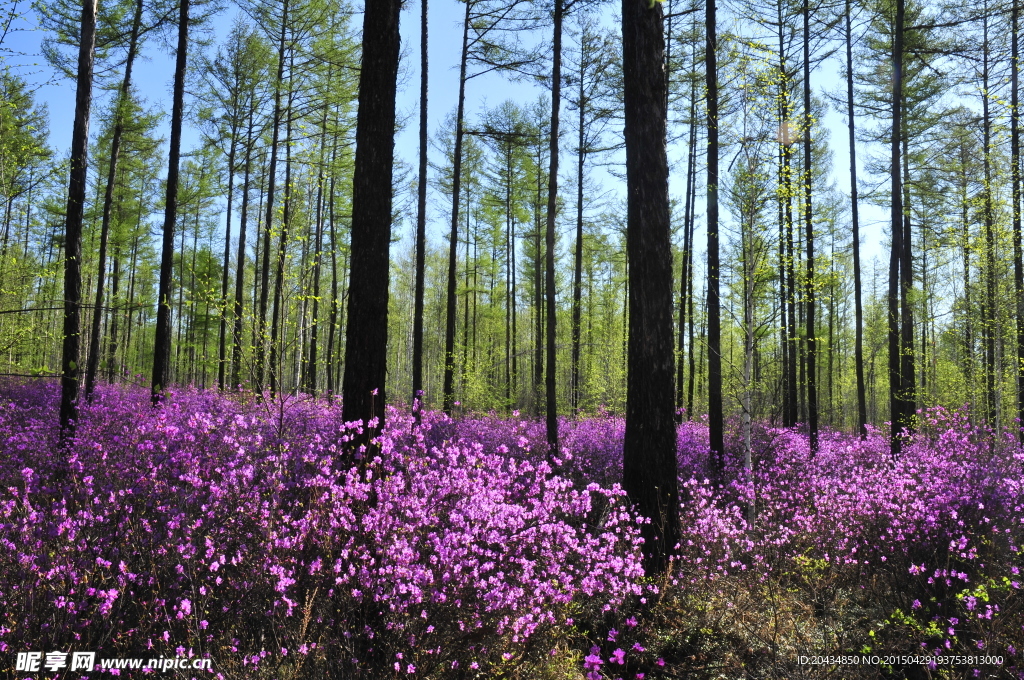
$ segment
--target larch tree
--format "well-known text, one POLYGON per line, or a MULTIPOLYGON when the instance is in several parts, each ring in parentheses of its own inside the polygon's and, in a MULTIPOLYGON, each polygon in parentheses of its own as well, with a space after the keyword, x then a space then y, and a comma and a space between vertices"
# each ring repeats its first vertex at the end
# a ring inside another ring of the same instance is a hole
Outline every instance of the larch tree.
POLYGON ((100 359, 100 346, 101 324, 103 316, 104 287, 106 270, 106 253, 108 242, 115 185, 122 137, 124 130, 123 111, 130 93, 132 72, 138 49, 139 37, 143 15, 143 0, 138 0, 135 4, 123 78, 115 105, 115 121, 112 138, 107 181, 102 211, 102 221, 94 308, 93 310, 85 386, 86 399, 91 400, 100 359))
POLYGON ((707 321, 709 442, 714 463, 721 469, 724 465, 724 427, 721 340, 720 265, 719 240, 719 115, 717 59, 717 9, 716 0, 706 0, 705 31, 706 39, 705 56, 707 111, 707 186, 706 190, 707 232, 707 321))
POLYGON ((426 220, 428 131, 428 0, 421 0, 420 31, 420 91, 419 114, 419 140, 416 233, 416 258, 412 372, 412 401, 415 418, 419 423, 423 394, 423 325, 426 243, 426 220))
POLYGON ((154 358, 151 384, 152 400, 154 407, 160 403, 162 393, 167 389, 171 354, 171 293, 174 250, 174 233, 177 216, 181 138, 184 113, 184 93, 187 59, 190 0, 179 0, 178 37, 174 78, 169 159, 166 187, 165 210, 162 234, 162 250, 159 280, 157 321, 154 344, 154 358))
POLYGON ((667 80, 664 75, 665 49, 662 5, 644 0, 622 0, 622 17, 627 203, 627 235, 629 298, 629 317, 626 422, 623 457, 623 486, 640 513, 652 521, 641 525, 645 569, 649 575, 667 570, 673 550, 680 540, 674 404, 673 289, 666 139, 667 117, 667 80))
POLYGON ((81 316, 81 241, 87 177, 89 124, 91 108, 97 9, 96 0, 83 0, 81 16, 75 115, 71 146, 70 173, 65 229, 64 305, 61 388, 59 419, 61 438, 66 439, 73 437, 78 413, 81 316))
POLYGON ((359 82, 355 164, 352 200, 351 263, 343 387, 343 417, 346 422, 361 421, 364 428, 355 443, 366 444, 384 425, 389 275, 389 249, 391 233, 396 96, 400 41, 399 20, 402 0, 385 0, 367 4, 364 12, 362 65, 359 82))

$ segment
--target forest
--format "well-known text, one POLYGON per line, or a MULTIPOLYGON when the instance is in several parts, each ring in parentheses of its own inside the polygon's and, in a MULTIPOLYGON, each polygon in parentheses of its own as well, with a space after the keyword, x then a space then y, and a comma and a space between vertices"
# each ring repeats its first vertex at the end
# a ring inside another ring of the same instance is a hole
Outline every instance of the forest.
POLYGON ((925 3, 909 0, 620 0, 330 0, 0 0, 0 663, 3 678, 84 677, 95 671, 139 677, 168 660, 179 677, 258 678, 520 678, 609 680, 679 678, 1024 678, 1024 290, 1019 101, 1019 0, 925 3))

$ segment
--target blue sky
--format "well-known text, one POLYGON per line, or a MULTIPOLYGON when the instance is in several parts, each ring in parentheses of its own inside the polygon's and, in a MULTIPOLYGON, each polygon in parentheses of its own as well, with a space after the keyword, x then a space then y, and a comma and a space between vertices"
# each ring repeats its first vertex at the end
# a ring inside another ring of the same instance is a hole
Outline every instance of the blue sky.
MULTIPOLYGON (((66 79, 55 79, 51 70, 38 56, 41 32, 33 29, 31 13, 6 39, 3 47, 15 53, 6 60, 38 86, 37 97, 50 105, 50 144, 64 153, 70 144, 73 116, 74 84, 66 79)), ((456 105, 461 26, 464 5, 456 0, 433 0, 430 4, 430 60, 429 115, 432 136, 456 105)), ((408 118, 407 126, 396 139, 396 157, 415 168, 417 153, 417 124, 420 3, 410 0, 403 13, 401 31, 403 42, 403 78, 398 100, 399 115, 408 118)), ((149 40, 144 49, 144 61, 137 66, 136 84, 151 107, 169 112, 173 63, 167 51, 155 40, 149 40)), ((467 89, 467 116, 474 117, 486 106, 494 106, 507 99, 515 99, 525 104, 534 102, 541 92, 535 85, 514 83, 495 75, 472 80, 467 89)), ((824 122, 830 130, 833 155, 833 174, 837 187, 845 194, 849 194, 849 165, 844 118, 831 109, 824 122)), ((870 258, 883 254, 885 212, 862 203, 865 267, 870 266, 870 258)), ((673 195, 683 195, 685 148, 670 147, 670 161, 676 164, 671 186, 673 195)), ((839 85, 838 64, 827 63, 811 76, 814 87, 836 89, 839 85)), ((224 37, 229 30, 234 14, 233 7, 219 15, 213 28, 218 39, 224 37)), ((434 210, 431 233, 436 244, 445 230, 443 217, 434 210)), ((198 136, 186 126, 184 141, 186 149, 198 143, 198 136)), ((568 154, 562 161, 562 185, 573 170, 568 154)), ((613 21, 618 2, 605 5, 606 21, 613 21)), ((601 180, 606 188, 614 187, 614 180, 606 174, 601 180)), ((864 150, 859 147, 859 162, 863 163, 864 150)), ((355 16, 353 21, 361 24, 361 17, 355 16)), ((728 163, 730 156, 724 155, 723 162, 728 163)), ((697 235, 698 246, 704 237, 697 235)), ((439 205, 440 197, 433 198, 439 205)))

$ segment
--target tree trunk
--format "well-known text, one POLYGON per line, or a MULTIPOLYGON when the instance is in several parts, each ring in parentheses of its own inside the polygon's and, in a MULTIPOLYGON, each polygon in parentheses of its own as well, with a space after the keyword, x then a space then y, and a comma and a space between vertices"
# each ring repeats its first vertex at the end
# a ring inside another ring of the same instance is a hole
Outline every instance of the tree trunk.
POLYGON ((456 131, 453 168, 451 231, 449 239, 449 255, 446 300, 446 320, 443 389, 443 409, 446 414, 451 415, 454 405, 455 332, 457 320, 456 315, 458 224, 460 201, 462 154, 464 132, 463 125, 465 102, 465 94, 471 2, 467 0, 463 25, 462 49, 460 65, 459 90, 456 119, 456 131))
POLYGON ((706 0, 706 54, 705 59, 707 90, 708 127, 707 190, 707 307, 709 441, 714 464, 721 470, 724 466, 723 384, 721 350, 719 231, 719 146, 718 105, 716 0, 706 0))
MULTIPOLYGON (((688 306, 692 315, 691 274, 690 264, 693 245, 693 207, 695 191, 696 121, 696 80, 691 80, 690 97, 690 125, 687 158, 687 175, 684 205, 684 240, 682 257, 680 288, 678 357, 676 389, 676 409, 687 408, 686 415, 687 420, 691 417, 685 399, 685 381, 686 323, 688 306)), ((692 355, 693 349, 692 343, 688 348, 692 355)), ((681 421, 681 414, 677 419, 681 421)))
POLYGON ((901 391, 901 351, 899 295, 900 281, 900 267, 903 251, 903 200, 901 162, 902 101, 903 81, 903 36, 905 9, 905 0, 896 0, 896 12, 893 47, 893 74, 891 156, 891 213, 890 217, 891 233, 888 298, 888 326, 891 436, 890 451, 894 459, 900 455, 903 439, 901 429, 907 426, 901 391))
POLYGON ((91 401, 99 364, 100 346, 100 325, 103 314, 103 297, 105 282, 106 255, 111 217, 114 187, 124 126, 123 121, 123 109, 128 100, 133 66, 137 51, 137 46, 143 10, 142 0, 136 2, 124 75, 118 98, 115 104, 115 121, 112 137, 108 174, 103 207, 99 253, 97 284, 93 314, 85 387, 86 401, 91 401))
POLYGON ((1011 102, 1011 160, 1014 274, 1016 305, 1016 334, 1018 363, 1017 380, 1018 414, 1017 421, 1018 439, 1024 444, 1024 260, 1021 243, 1021 179, 1020 175, 1019 124, 1019 8, 1017 0, 1013 0, 1012 11, 1011 102))
POLYGON ((242 339, 243 329, 244 290, 244 274, 245 268, 247 225, 249 205, 251 162, 253 141, 253 126, 254 106, 249 110, 249 117, 247 129, 244 178, 242 192, 242 201, 238 239, 235 287, 233 340, 231 389, 239 389, 241 384, 242 339))
POLYGON ((998 312, 996 304, 995 245, 991 160, 991 119, 989 101, 989 66, 988 21, 986 17, 983 22, 982 104, 983 114, 982 120, 984 149, 983 153, 984 173, 984 215, 986 270, 986 306, 987 316, 984 320, 985 354, 985 375, 987 398, 987 425, 994 432, 999 430, 996 383, 996 336, 998 332, 998 312))
POLYGON ((365 427, 352 444, 365 446, 384 425, 388 324, 389 252, 391 228, 395 103, 400 42, 399 27, 401 0, 384 0, 374 3, 372 11, 364 11, 362 68, 360 72, 352 210, 352 251, 343 389, 343 417, 346 422, 362 421, 365 427))
POLYGON ((184 82, 187 63, 188 33, 190 0, 180 0, 180 7, 178 27, 178 39, 173 97, 168 173, 167 177, 161 263, 158 294, 158 309, 154 348, 154 365, 151 388, 153 405, 158 406, 163 391, 167 388, 171 348, 171 318, 170 295, 174 250, 174 229, 177 213, 181 135, 183 116, 184 82))
POLYGON ((288 242, 292 202, 291 179, 292 164, 291 159, 292 109, 294 92, 292 76, 293 59, 289 65, 287 115, 285 146, 285 181, 281 227, 274 283, 274 294, 270 343, 269 367, 270 371, 270 391, 272 396, 278 389, 278 377, 283 367, 280 358, 280 325, 285 315, 283 293, 283 284, 285 272, 286 253, 288 242))
POLYGON ((556 302, 555 279, 555 228, 558 185, 559 121, 561 90, 561 49, 563 14, 563 0, 554 0, 554 16, 552 70, 552 88, 548 190, 545 242, 546 249, 545 258, 545 287, 547 323, 546 328, 546 372, 545 376, 547 445, 550 455, 558 455, 558 436, 556 374, 556 302))
POLYGON ((332 169, 328 201, 328 213, 330 236, 331 258, 331 306, 329 315, 328 334, 326 353, 326 387, 328 395, 334 396, 335 392, 335 359, 336 355, 335 346, 336 328, 338 320, 338 287, 337 244, 334 205, 335 181, 334 170, 337 147, 337 137, 334 138, 332 152, 332 169))
POLYGON ((422 366, 423 362, 423 325, 425 278, 426 212, 428 152, 428 0, 421 0, 420 72, 419 147, 419 159, 417 197, 416 247, 415 293, 413 327, 412 386, 412 401, 414 418, 419 424, 421 415, 423 392, 422 366))
POLYGON ((261 396, 264 388, 267 320, 266 316, 269 299, 269 281, 271 238, 274 210, 274 198, 276 186, 276 172, 281 116, 281 101, 286 52, 286 41, 289 7, 289 0, 283 0, 281 31, 278 50, 278 65, 275 83, 275 94, 272 124, 272 136, 268 169, 268 184, 266 192, 266 215, 263 227, 263 249, 260 276, 259 314, 257 320, 255 334, 255 392, 261 396))
MULTIPOLYGON (((218 356, 218 389, 223 392, 227 370, 227 351, 226 340, 228 313, 228 297, 230 254, 231 226, 234 186, 234 169, 237 146, 237 128, 233 120, 228 158, 228 182, 227 193, 226 226, 222 272, 218 356)), ((239 266, 242 261, 242 255, 239 255, 239 266)))
POLYGON ((851 14, 851 0, 846 0, 845 22, 846 38, 847 76, 847 114, 848 118, 851 188, 852 228, 852 246, 855 310, 855 366, 857 386, 857 419, 858 431, 862 440, 867 438, 867 414, 864 375, 863 332, 863 314, 861 272, 859 218, 855 134, 854 90, 851 14))
POLYGON ((661 5, 649 8, 647 0, 622 0, 625 135, 627 182, 627 234, 629 294, 629 326, 626 425, 623 458, 623 486, 641 514, 651 519, 651 523, 641 525, 645 570, 648 575, 663 572, 680 538, 676 453, 676 433, 673 403, 674 377, 672 260, 666 141, 667 116, 664 41, 661 5))
POLYGON ((120 276, 120 246, 115 246, 113 258, 111 281, 111 295, 112 311, 111 327, 107 352, 107 382, 113 385, 116 375, 116 355, 118 347, 118 326, 119 318, 122 312, 118 303, 120 276))
MULTIPOLYGON (((317 184, 315 227, 313 265, 313 297, 309 347, 303 383, 303 388, 308 394, 315 395, 317 390, 318 359, 319 313, 320 287, 322 257, 324 212, 323 208, 325 172, 325 157, 327 130, 327 108, 325 104, 321 127, 321 135, 317 184)), ((328 77, 328 91, 330 82, 328 77)))
POLYGON ((815 322, 814 245, 812 195, 813 178, 812 167, 812 122, 810 76, 810 9, 808 0, 804 0, 803 7, 804 38, 803 43, 804 78, 803 87, 805 126, 804 153, 804 209, 807 267, 806 295, 807 343, 807 382, 809 441, 812 457, 818 450, 818 407, 816 357, 817 344, 815 322))
POLYGON ((574 418, 578 415, 580 406, 580 354, 582 279, 584 196, 584 165, 586 156, 585 147, 585 100, 585 85, 583 59, 581 54, 581 65, 578 87, 579 103, 577 165, 577 195, 576 236, 574 252, 573 287, 572 297, 571 358, 570 401, 574 418))
POLYGON ((83 0, 77 78, 75 118, 71 148, 69 188, 65 232, 64 299, 61 394, 59 421, 61 439, 66 442, 74 437, 78 412, 81 306, 81 241, 87 178, 88 142, 96 33, 96 0, 83 0))

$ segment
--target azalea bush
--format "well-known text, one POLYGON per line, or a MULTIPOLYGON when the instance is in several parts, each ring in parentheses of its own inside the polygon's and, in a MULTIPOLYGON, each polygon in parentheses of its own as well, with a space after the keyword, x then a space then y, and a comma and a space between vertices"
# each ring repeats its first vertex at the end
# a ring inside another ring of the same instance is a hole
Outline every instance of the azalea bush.
POLYGON ((342 422, 338 400, 177 390, 154 409, 145 390, 101 386, 93 403, 82 407, 74 443, 61 444, 56 430, 57 386, 6 384, 0 395, 0 655, 28 651, 95 651, 99 657, 199 657, 213 660, 212 678, 339 677, 643 679, 678 677, 818 677, 825 669, 798 664, 799 655, 898 654, 928 659, 919 663, 842 669, 843 677, 947 677, 1024 678, 1024 561, 1024 453, 1014 441, 974 429, 961 412, 922 412, 920 431, 893 461, 885 434, 873 430, 866 439, 826 432, 816 453, 798 430, 755 427, 752 472, 741 465, 742 442, 732 435, 724 470, 711 465, 705 423, 683 421, 677 431, 682 539, 668 573, 650 578, 642 572, 638 518, 621 489, 623 420, 609 414, 560 422, 561 451, 548 453, 543 423, 523 417, 486 414, 454 419, 429 411, 417 425, 405 409, 389 408, 384 432, 367 452, 348 445, 361 424, 342 422), (998 656, 1001 665, 948 665, 943 657, 998 656))
POLYGON ((345 451, 349 433, 336 404, 312 400, 242 403, 216 394, 182 390, 154 410, 141 390, 105 389, 82 412, 74 447, 63 449, 52 426, 56 388, 10 388, 0 408, 3 501, 0 505, 0 651, 82 649, 106 655, 206 655, 227 670, 271 677, 421 675, 462 669, 475 675, 542 655, 537 642, 564 623, 568 612, 599 617, 641 593, 638 518, 628 510, 618 487, 580 486, 554 473, 546 462, 507 455, 459 438, 433 436, 452 424, 442 416, 430 416, 421 428, 393 409, 375 452, 357 462, 345 451))

